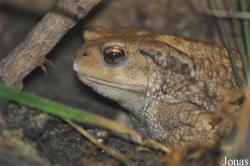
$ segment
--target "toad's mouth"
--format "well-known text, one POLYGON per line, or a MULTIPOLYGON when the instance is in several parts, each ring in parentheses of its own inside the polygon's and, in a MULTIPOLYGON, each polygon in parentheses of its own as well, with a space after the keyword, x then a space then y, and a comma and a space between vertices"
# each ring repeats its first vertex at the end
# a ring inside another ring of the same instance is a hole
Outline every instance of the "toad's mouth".
POLYGON ((84 74, 79 74, 78 72, 78 76, 81 81, 90 86, 91 86, 91 83, 93 83, 106 86, 117 88, 130 91, 143 93, 144 92, 146 91, 146 87, 143 85, 137 85, 129 84, 131 85, 126 84, 122 84, 116 83, 111 82, 97 78, 84 74))

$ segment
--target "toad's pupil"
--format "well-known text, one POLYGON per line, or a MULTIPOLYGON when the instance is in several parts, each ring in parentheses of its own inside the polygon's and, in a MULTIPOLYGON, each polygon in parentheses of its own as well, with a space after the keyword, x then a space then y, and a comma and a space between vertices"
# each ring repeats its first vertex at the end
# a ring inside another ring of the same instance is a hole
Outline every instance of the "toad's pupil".
POLYGON ((115 60, 116 57, 120 55, 117 54, 119 53, 113 52, 111 54, 111 59, 114 60, 115 60))
POLYGON ((121 63, 124 59, 125 58, 125 54, 124 51, 118 48, 106 48, 103 53, 103 56, 106 63, 111 64, 117 64, 121 63))

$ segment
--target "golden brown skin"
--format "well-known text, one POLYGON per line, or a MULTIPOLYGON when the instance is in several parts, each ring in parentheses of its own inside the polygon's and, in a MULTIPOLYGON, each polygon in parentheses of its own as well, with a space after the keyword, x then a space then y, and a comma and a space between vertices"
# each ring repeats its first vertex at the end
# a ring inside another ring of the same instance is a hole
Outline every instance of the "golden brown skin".
MULTIPOLYGON (((102 95, 117 101, 122 106, 131 111, 143 124, 151 136, 160 140, 170 146, 175 147, 187 144, 194 143, 212 144, 218 139, 216 123, 215 106, 221 100, 223 91, 233 91, 237 88, 235 80, 225 48, 221 48, 200 42, 196 42, 178 37, 154 34, 148 31, 140 29, 124 28, 113 30, 109 30, 99 27, 95 27, 84 32, 85 44, 78 50, 76 58, 74 62, 74 69, 82 82, 88 85, 102 95)), ((241 68, 240 64, 237 65, 241 68)))

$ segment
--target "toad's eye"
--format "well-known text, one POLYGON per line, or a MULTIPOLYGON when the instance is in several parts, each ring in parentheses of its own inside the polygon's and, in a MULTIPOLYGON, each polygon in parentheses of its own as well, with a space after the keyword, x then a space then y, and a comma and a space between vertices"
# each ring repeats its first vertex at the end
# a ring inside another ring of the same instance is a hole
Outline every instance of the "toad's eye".
POLYGON ((105 49, 104 48, 103 55, 104 60, 107 64, 116 65, 114 64, 119 64, 123 62, 124 62, 125 58, 125 53, 122 49, 115 47, 109 47, 105 49))

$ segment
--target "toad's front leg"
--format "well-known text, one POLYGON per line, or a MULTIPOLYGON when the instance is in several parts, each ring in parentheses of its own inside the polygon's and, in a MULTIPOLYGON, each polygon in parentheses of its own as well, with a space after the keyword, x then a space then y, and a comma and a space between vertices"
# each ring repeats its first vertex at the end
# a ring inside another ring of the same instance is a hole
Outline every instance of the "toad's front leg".
POLYGON ((219 138, 218 131, 217 133, 218 127, 218 118, 213 113, 205 111, 205 110, 192 104, 183 103, 177 104, 160 103, 156 103, 148 110, 147 117, 146 121, 148 126, 148 129, 151 135, 158 138, 162 140, 165 144, 175 148, 184 145, 197 143, 201 144, 210 145, 215 143, 219 138))

